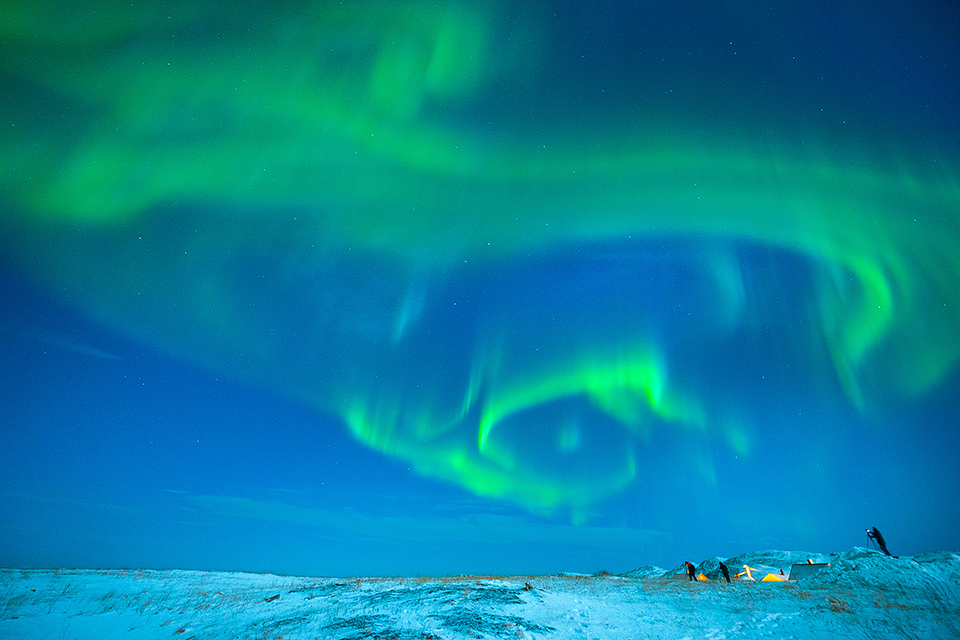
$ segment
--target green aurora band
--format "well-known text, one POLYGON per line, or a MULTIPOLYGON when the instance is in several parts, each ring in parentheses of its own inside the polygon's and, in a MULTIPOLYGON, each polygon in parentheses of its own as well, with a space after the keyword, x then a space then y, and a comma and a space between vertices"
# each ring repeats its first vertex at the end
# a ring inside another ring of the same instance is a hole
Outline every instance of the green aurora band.
MULTIPOLYGON (((915 398, 943 380, 960 358, 960 187, 955 157, 920 164, 866 148, 813 153, 789 142, 759 146, 731 135, 665 134, 601 123, 584 133, 572 123, 542 131, 492 134, 452 117, 535 72, 548 52, 536 15, 489 3, 367 2, 225 17, 213 3, 191 3, 172 12, 164 4, 100 2, 72 21, 59 19, 71 3, 6 3, 1 21, 3 83, 21 99, 3 104, 1 250, 19 268, 102 321, 207 365, 278 388, 341 416, 357 439, 425 473, 544 513, 565 507, 580 521, 596 502, 626 487, 639 473, 636 450, 662 429, 676 429, 701 443, 697 465, 708 479, 713 439, 744 455, 750 449, 750 412, 715 393, 676 359, 676 342, 631 293, 608 312, 580 308, 573 293, 554 324, 533 299, 482 309, 456 293, 459 279, 481 284, 520 258, 534 261, 581 248, 690 242, 681 267, 695 270, 712 291, 702 299, 706 328, 687 337, 695 349, 750 322, 736 246, 761 247, 805 265, 807 298, 790 302, 804 328, 795 355, 811 379, 831 377, 853 405, 867 413, 880 398, 915 398)), ((673 131, 702 130, 694 121, 673 131)))

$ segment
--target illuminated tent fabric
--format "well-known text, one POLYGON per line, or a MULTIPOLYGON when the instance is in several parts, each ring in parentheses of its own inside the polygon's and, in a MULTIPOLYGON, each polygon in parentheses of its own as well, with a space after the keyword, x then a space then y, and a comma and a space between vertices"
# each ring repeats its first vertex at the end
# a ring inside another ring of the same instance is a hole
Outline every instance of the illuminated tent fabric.
MULTIPOLYGON (((762 570, 743 564, 745 571, 737 574, 737 576, 742 580, 750 580, 755 581, 758 579, 754 577, 753 572, 761 572, 762 570)), ((781 582, 786 581, 786 577, 781 574, 777 574, 769 571, 760 581, 775 582, 781 582)))

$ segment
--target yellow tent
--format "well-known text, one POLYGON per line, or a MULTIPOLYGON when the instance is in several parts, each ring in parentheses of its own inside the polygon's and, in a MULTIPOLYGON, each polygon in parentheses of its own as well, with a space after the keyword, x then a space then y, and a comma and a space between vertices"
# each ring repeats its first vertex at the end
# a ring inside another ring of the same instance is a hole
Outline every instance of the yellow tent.
MULTIPOLYGON (((776 574, 772 573, 768 573, 761 581, 786 581, 786 576, 776 574)), ((746 580, 757 580, 752 574, 753 571, 759 571, 758 569, 752 568, 744 564, 743 566, 746 574, 746 580)), ((738 576, 744 575, 741 572, 738 576)))

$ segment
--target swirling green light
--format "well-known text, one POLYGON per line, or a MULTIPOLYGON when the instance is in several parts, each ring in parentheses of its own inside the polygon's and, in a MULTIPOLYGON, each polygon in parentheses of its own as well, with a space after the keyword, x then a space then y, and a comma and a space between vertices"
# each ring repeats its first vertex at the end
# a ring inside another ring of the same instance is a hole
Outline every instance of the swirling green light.
POLYGON ((18 7, 3 24, 3 71, 28 98, 2 112, 11 122, 1 141, 4 251, 95 315, 196 358, 285 389, 340 414, 358 439, 433 476, 455 481, 479 494, 511 499, 535 510, 569 506, 577 513, 630 482, 638 472, 635 450, 656 429, 678 428, 719 438, 741 453, 750 445, 736 411, 673 374, 665 337, 642 323, 618 325, 619 335, 568 325, 540 356, 516 356, 525 335, 502 310, 491 310, 466 337, 474 347, 445 359, 428 340, 439 307, 424 302, 448 272, 466 263, 492 272, 515 257, 614 241, 675 237, 763 245, 804 257, 816 278, 804 319, 832 359, 832 370, 853 404, 865 409, 885 394, 918 395, 939 382, 960 357, 960 194, 956 158, 905 166, 863 142, 855 156, 806 152, 786 136, 761 148, 727 131, 704 135, 582 131, 573 125, 548 133, 494 134, 448 116, 460 104, 483 101, 543 55, 535 28, 512 49, 496 39, 504 10, 493 3, 354 3, 348 10, 318 2, 297 13, 269 10, 245 19, 220 15, 218 5, 200 3, 169 17, 165 6, 105 2, 75 23, 60 21, 55 12, 18 7), (259 300, 232 270, 238 256, 277 256, 277 292, 311 268, 324 272, 316 292, 296 300, 316 304, 315 317, 296 325, 317 344, 307 359, 269 335, 282 313, 282 295, 259 300), (364 255, 364 266, 335 271, 347 253, 364 255), (189 45, 170 39, 188 27, 196 28, 189 45), (70 125, 50 124, 71 109, 70 125), (183 215, 197 226, 179 228, 183 215))

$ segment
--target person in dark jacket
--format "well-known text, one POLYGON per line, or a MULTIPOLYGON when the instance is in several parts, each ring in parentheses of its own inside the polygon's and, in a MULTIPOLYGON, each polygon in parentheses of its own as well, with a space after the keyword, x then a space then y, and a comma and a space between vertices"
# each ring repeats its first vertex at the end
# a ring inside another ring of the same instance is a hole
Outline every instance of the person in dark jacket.
POLYGON ((720 570, 726 582, 730 583, 731 581, 728 568, 723 562, 720 562, 719 565, 720 570))
POLYGON ((876 543, 879 549, 888 556, 891 555, 886 546, 885 540, 879 530, 875 526, 871 529, 866 529, 867 533, 868 539, 873 539, 876 543))
POLYGON ((687 570, 687 574, 690 580, 693 581, 695 580, 695 567, 689 561, 685 562, 687 570))

